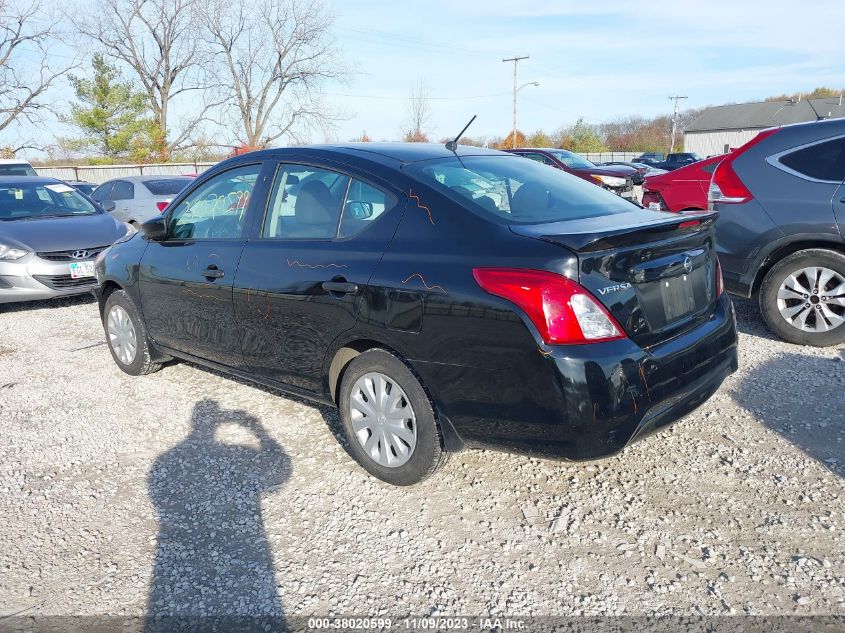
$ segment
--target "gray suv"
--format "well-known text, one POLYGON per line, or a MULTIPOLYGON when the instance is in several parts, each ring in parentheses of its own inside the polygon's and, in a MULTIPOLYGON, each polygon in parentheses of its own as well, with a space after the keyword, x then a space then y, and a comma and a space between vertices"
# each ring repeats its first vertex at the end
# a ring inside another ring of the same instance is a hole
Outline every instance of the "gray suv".
POLYGON ((710 206, 719 212, 717 227, 717 249, 727 289, 735 295, 758 299, 763 316, 770 329, 788 342, 818 346, 836 345, 845 342, 845 238, 845 118, 767 129, 725 158, 714 172, 709 191, 710 206))

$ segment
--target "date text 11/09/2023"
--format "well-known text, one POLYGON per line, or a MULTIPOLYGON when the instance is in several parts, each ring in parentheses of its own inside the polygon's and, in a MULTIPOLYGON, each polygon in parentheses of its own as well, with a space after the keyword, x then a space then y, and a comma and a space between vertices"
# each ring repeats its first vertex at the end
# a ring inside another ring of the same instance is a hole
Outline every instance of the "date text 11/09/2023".
POLYGON ((308 630, 360 630, 379 631, 402 630, 470 630, 491 631, 522 630, 526 628, 526 624, 524 620, 516 618, 496 617, 410 617, 394 619, 381 617, 354 617, 343 618, 332 617, 328 618, 308 618, 308 630))

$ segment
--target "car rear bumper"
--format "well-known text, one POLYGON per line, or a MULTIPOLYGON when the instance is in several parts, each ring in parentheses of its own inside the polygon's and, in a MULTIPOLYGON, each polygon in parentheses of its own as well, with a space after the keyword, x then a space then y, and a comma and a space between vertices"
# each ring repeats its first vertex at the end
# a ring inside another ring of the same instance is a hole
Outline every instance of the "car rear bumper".
POLYGON ((461 441, 451 445, 497 449, 543 457, 582 460, 610 456, 631 443, 681 418, 707 400, 737 367, 737 343, 735 317, 728 295, 723 295, 711 319, 698 327, 650 349, 642 349, 629 339, 579 346, 562 346, 527 351, 525 359, 514 359, 513 371, 505 372, 421 363, 413 363, 433 394, 438 411, 461 441))

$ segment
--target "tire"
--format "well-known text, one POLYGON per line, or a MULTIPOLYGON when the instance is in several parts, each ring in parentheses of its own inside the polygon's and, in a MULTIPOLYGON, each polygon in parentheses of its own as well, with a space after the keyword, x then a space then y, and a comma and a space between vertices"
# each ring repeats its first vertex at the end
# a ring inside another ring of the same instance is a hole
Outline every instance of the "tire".
POLYGON ((769 328, 781 338, 790 343, 822 347, 836 345, 845 341, 845 314, 845 291, 839 290, 833 295, 825 295, 837 288, 845 288, 839 282, 845 282, 845 255, 838 252, 822 249, 807 249, 791 254, 774 265, 764 278, 759 294, 759 301, 762 314, 769 328), (827 280, 821 288, 811 288, 811 276, 815 276, 815 283, 827 280), (796 326, 787 318, 794 313, 792 319, 796 326), (825 269, 830 272, 821 273, 819 269, 825 269), (800 299, 807 299, 803 305, 800 299), (805 271, 814 268, 818 271, 805 271))
POLYGON ((340 415, 350 454, 370 474, 395 486, 413 485, 427 478, 446 462, 447 453, 443 448, 442 437, 431 402, 419 379, 405 363, 385 349, 372 349, 357 356, 347 365, 342 378, 338 401, 340 415), (379 393, 379 375, 387 381, 381 384, 389 390, 384 407, 371 408, 369 417, 364 411, 372 400, 366 389, 361 390, 361 385, 369 385, 371 394, 379 393), (365 449, 366 440, 375 436, 369 450, 365 449), (414 419, 396 419, 408 415, 409 410, 414 419), (393 412, 394 417, 374 415, 393 412), (394 464, 384 463, 385 458, 394 464))
POLYGON ((114 361, 121 370, 130 375, 135 376, 145 375, 158 371, 161 367, 161 363, 153 362, 145 326, 139 312, 126 292, 122 290, 115 290, 107 299, 103 313, 103 325, 107 344, 114 361), (126 347, 120 345, 121 340, 125 340, 126 329, 124 319, 128 319, 134 334, 135 348, 131 355, 126 352, 126 347), (116 322, 110 323, 113 312, 116 322))

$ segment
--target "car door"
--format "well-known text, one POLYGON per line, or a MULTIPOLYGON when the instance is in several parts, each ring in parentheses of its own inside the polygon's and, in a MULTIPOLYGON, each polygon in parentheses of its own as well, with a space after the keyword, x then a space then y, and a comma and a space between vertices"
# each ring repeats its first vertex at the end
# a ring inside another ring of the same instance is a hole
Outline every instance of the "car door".
POLYGON ((255 162, 234 167, 206 178, 187 191, 167 214, 167 238, 162 241, 151 241, 142 258, 139 270, 139 283, 143 313, 149 334, 161 346, 230 367, 240 367, 242 359, 240 341, 234 315, 232 292, 237 266, 245 243, 250 214, 262 206, 262 162, 255 162))
POLYGON ((245 245, 235 281, 235 310, 241 332, 244 361, 248 371, 260 377, 312 392, 321 392, 323 363, 334 340, 355 325, 369 278, 395 231, 399 218, 400 194, 389 185, 335 166, 330 167, 280 162, 276 170, 264 217, 256 226, 256 237, 245 245))
POLYGON ((132 219, 131 214, 134 196, 134 184, 128 181, 122 180, 115 180, 113 188, 108 194, 108 198, 116 204, 114 209, 111 214, 117 219, 124 222, 128 222, 132 219))

